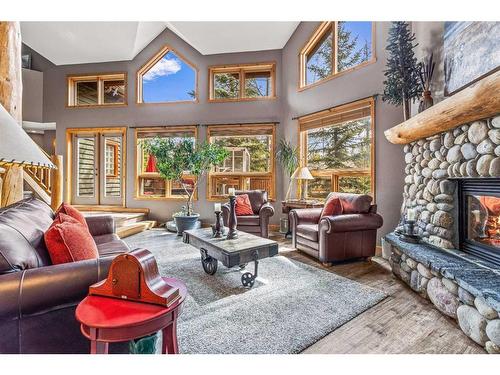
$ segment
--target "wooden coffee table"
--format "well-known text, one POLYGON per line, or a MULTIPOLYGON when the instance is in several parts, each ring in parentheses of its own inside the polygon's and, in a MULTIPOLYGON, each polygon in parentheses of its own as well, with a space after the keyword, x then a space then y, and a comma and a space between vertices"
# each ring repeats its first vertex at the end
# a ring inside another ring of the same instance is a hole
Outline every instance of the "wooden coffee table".
POLYGON ((278 242, 253 235, 239 230, 237 239, 228 240, 224 237, 220 238, 212 238, 212 228, 204 228, 184 231, 183 238, 184 242, 189 244, 199 249, 201 254, 201 261, 204 271, 208 274, 213 275, 216 273, 219 260, 225 266, 229 268, 236 266, 243 270, 249 262, 254 262, 254 273, 247 272, 242 275, 241 280, 244 287, 252 287, 258 275, 258 268, 259 260, 265 258, 274 256, 278 254, 278 242))

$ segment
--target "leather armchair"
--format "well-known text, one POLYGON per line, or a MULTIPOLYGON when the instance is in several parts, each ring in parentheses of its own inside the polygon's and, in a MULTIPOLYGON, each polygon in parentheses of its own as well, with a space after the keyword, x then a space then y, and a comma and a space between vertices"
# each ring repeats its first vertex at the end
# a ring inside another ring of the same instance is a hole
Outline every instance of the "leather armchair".
MULTIPOLYGON (((268 201, 268 196, 266 191, 258 190, 251 190, 245 191, 235 191, 236 195, 248 194, 250 202, 252 207, 253 215, 237 216, 237 229, 249 233, 255 234, 265 238, 267 238, 269 233, 268 230, 269 220, 274 214, 274 208, 268 201)), ((222 212, 224 224, 226 227, 228 225, 228 221, 230 209, 229 203, 222 205, 222 212)))
MULTIPOLYGON (((82 335, 74 314, 77 305, 88 293, 88 287, 106 277, 111 263, 116 254, 128 251, 127 245, 116 236, 114 221, 110 215, 86 217, 89 230, 97 244, 100 258, 52 266, 43 238, 43 234, 53 221, 54 215, 51 209, 44 203, 35 199, 29 199, 14 204, 0 210, 0 333, 0 353, 89 353, 89 342, 82 335)), ((126 352, 126 345, 117 344, 113 346, 112 351, 126 352)))
POLYGON ((327 264, 351 259, 371 257, 375 255, 376 243, 376 233, 383 223, 382 217, 376 213, 377 207, 371 204, 372 196, 364 195, 341 193, 330 193, 329 198, 332 194, 340 199, 344 212, 340 215, 321 217, 322 208, 302 209, 295 209, 290 212, 290 223, 292 231, 292 246, 314 257, 327 264))

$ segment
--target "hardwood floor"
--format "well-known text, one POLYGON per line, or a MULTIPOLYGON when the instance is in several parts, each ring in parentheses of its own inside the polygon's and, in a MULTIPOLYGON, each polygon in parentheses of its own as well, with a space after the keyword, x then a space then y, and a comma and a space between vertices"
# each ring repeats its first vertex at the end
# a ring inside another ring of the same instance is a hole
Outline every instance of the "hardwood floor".
POLYGON ((283 235, 273 235, 272 238, 280 243, 280 255, 315 266, 381 290, 386 291, 390 295, 377 305, 366 311, 328 335, 302 352, 309 354, 392 353, 416 354, 421 353, 448 354, 457 353, 486 353, 481 347, 465 336, 455 322, 435 309, 431 303, 415 293, 401 281, 393 276, 388 263, 380 257, 374 257, 371 261, 350 263, 325 267, 315 259, 291 248, 291 240, 283 240, 283 235))

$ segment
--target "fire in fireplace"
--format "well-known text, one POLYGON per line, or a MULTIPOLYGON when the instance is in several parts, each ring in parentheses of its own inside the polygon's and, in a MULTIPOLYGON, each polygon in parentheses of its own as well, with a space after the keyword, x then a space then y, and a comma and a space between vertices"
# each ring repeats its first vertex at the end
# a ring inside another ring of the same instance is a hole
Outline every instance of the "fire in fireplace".
POLYGON ((463 251, 467 252, 500 265, 500 178, 468 178, 458 180, 459 187, 458 191, 459 205, 459 234, 460 246, 463 251))

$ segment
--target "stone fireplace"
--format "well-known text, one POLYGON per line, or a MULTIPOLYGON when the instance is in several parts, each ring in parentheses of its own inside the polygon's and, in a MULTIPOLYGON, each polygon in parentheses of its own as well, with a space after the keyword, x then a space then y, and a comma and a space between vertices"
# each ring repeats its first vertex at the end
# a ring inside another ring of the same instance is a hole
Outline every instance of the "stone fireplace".
POLYGON ((413 244, 402 241, 397 232, 403 230, 402 225, 382 240, 383 256, 388 259, 394 274, 408 284, 413 290, 431 301, 438 310, 456 320, 464 333, 491 353, 500 353, 500 223, 500 115, 460 125, 448 130, 404 145, 405 179, 401 217, 405 218, 408 208, 417 212, 416 229, 421 236, 421 243, 413 244))

